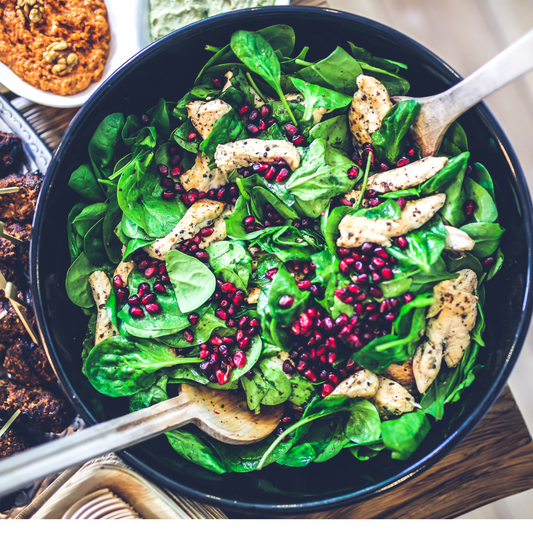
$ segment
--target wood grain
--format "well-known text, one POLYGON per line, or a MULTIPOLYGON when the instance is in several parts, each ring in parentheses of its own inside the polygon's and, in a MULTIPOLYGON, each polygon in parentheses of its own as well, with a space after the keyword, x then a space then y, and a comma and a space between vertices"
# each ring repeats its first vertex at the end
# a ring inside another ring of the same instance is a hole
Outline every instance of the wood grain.
MULTIPOLYGON (((295 519, 336 519, 399 518, 418 519, 427 518, 434 519, 453 518, 481 506, 513 494, 533 488, 533 442, 510 390, 507 386, 500 398, 477 428, 454 450, 445 458, 428 470, 373 499, 349 507, 311 514, 283 517, 295 519)), ((229 517, 238 518, 244 516, 227 512, 229 517)), ((266 518, 267 516, 254 515, 253 518, 266 518)), ((283 518, 269 515, 269 518, 283 518)))

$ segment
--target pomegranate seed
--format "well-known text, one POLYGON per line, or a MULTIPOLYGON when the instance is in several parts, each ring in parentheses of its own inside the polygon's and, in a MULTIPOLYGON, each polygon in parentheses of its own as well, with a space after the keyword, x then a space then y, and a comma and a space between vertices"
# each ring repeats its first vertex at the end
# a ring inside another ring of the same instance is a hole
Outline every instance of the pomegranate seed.
POLYGON ((207 251, 203 250, 199 250, 199 251, 195 253, 195 258, 203 262, 205 262, 209 261, 209 254, 207 251))
POLYGON ((247 216, 243 221, 244 225, 247 226, 248 226, 254 223, 255 222, 255 218, 252 216, 247 216))
POLYGON ((383 297, 383 293, 381 289, 379 287, 371 285, 369 289, 369 294, 375 298, 381 298, 383 297))
POLYGON ((135 306, 131 307, 130 306, 129 312, 130 316, 134 318, 142 318, 144 315, 142 308, 135 306))
POLYGON ((200 358, 204 358, 204 359, 209 356, 210 356, 210 354, 209 350, 205 349, 201 349, 199 353, 200 358))
POLYGON ((396 166, 398 167, 402 167, 409 164, 410 163, 410 159, 406 157, 402 157, 397 161, 396 166))
POLYGON ((154 303, 150 303, 145 306, 146 312, 150 314, 151 315, 159 314, 162 310, 162 306, 158 303, 156 302, 152 302, 154 303))
POLYGON ((180 176, 183 172, 184 171, 184 167, 181 165, 177 165, 179 166, 172 167, 170 171, 170 175, 175 178, 180 176))
POLYGON ((414 298, 414 296, 410 293, 405 293, 403 296, 404 302, 407 303, 411 302, 414 298))
POLYGON ((116 275, 113 277, 112 284, 114 289, 116 290, 122 287, 123 285, 123 281, 120 275, 116 275))
POLYGON ((406 197, 400 197, 396 199, 396 201, 402 211, 405 208, 407 201, 405 198, 406 197))
POLYGON ((300 146, 306 142, 306 138, 303 135, 299 134, 292 137, 292 143, 296 145, 296 146, 300 146))
POLYGON ((192 325, 196 325, 199 319, 199 314, 197 313, 192 313, 188 316, 188 320, 192 325))
POLYGON ((226 309, 228 308, 230 304, 229 300, 225 299, 222 299, 219 304, 222 309, 226 309))
POLYGON ((329 364, 333 364, 336 360, 337 359, 337 355, 334 352, 330 352, 328 355, 327 360, 329 364))
POLYGON ((468 200, 464 203, 463 208, 464 212, 467 217, 468 217, 472 216, 477 206, 475 202, 472 200, 468 200))
POLYGON ((410 148, 407 153, 408 156, 410 157, 414 157, 416 153, 416 152, 415 148, 410 148))
POLYGON ((246 129, 250 134, 254 135, 258 134, 260 130, 259 129, 255 124, 248 124, 246 129))
POLYGON ((335 297, 336 297, 342 301, 343 301, 346 296, 347 290, 346 288, 338 288, 340 289, 336 289, 334 293, 335 297))
POLYGON ((352 166, 348 171, 348 175, 349 179, 355 180, 359 175, 359 168, 356 166, 352 166))
POLYGON ((397 238, 396 243, 399 248, 403 250, 407 248, 409 245, 409 244, 407 240, 404 236, 401 236, 397 238))
POLYGON ((226 320, 227 318, 227 314, 225 310, 221 308, 217 308, 215 312, 215 315, 222 320, 226 320))
POLYGON ((212 227, 205 227, 200 230, 199 235, 200 237, 205 238, 203 237, 208 237, 213 234, 214 230, 214 228, 212 227))
POLYGON ((250 112, 252 108, 251 107, 250 105, 246 104, 242 106, 241 107, 238 112, 240 116, 250 112))
POLYGON ((385 265, 385 261, 380 257, 375 257, 372 259, 372 263, 375 267, 379 268, 383 268, 385 265))
POLYGON ((251 318, 249 324, 251 327, 258 327, 260 325, 260 321, 256 318, 251 318))
POLYGON ((326 383, 327 384, 323 384, 321 393, 322 397, 324 397, 328 396, 334 391, 334 387, 330 384, 326 383))
POLYGON ((249 120, 253 122, 256 122, 259 118, 259 111, 257 110, 252 110, 249 116, 249 120))
POLYGON ((274 178, 275 177, 277 173, 277 169, 273 166, 269 166, 268 170, 266 172, 265 176, 264 176, 266 180, 270 180, 274 178))
POLYGON ((183 331, 183 335, 186 341, 189 343, 193 342, 194 338, 194 336, 191 330, 190 329, 186 329, 183 331))
POLYGON ((259 113, 262 119, 267 119, 269 116, 271 111, 269 106, 265 104, 266 105, 262 105, 259 110, 259 113))
POLYGON ((391 268, 386 267, 382 269, 381 274, 382 278, 387 281, 393 279, 394 275, 394 274, 391 268))
POLYGON ((299 322, 299 320, 295 320, 291 325, 291 331, 296 335, 300 335, 301 331, 301 326, 299 322))
POLYGON ((349 207, 353 207, 354 201, 354 199, 351 200, 346 198, 341 198, 339 201, 340 205, 349 207))
POLYGON ((382 172, 388 171, 389 170, 389 166, 388 165, 384 163, 380 163, 379 166, 379 170, 382 172))
POLYGON ((216 378, 219 384, 222 385, 226 384, 228 381, 228 375, 221 370, 219 369, 220 370, 216 370, 215 375, 216 373, 216 378))
POLYGON ((190 204, 194 204, 198 199, 198 191, 195 189, 191 189, 187 192, 186 196, 187 198, 187 202, 190 204))
POLYGON ((224 282, 226 283, 222 283, 221 287, 220 287, 222 292, 225 293, 234 293, 238 290, 237 289, 233 284, 229 282, 224 282))
POLYGON ((396 308, 400 305, 400 301, 396 298, 390 298, 389 301, 392 309, 394 309, 396 308))
POLYGON ((139 296, 140 295, 133 295, 129 297, 127 301, 128 305, 133 306, 137 306, 141 305, 141 300, 139 296))
POLYGON ((169 190, 165 190, 161 193, 161 197, 165 200, 169 200, 169 201, 175 198, 176 196, 176 191, 171 189, 167 189, 169 190))
POLYGON ((350 255, 351 254, 351 250, 347 248, 338 248, 337 251, 339 255, 345 257, 350 255))
POLYGON ((238 342, 238 346, 241 350, 245 350, 249 347, 251 343, 251 339, 249 337, 245 336, 239 341, 238 342))
POLYGON ((274 268, 269 270, 265 273, 265 277, 270 280, 272 280, 276 274, 277 274, 278 270, 277 268, 274 268))
POLYGON ((141 303, 144 305, 155 302, 157 298, 157 296, 153 293, 145 293, 141 298, 141 303))
POLYGON ((236 312, 237 310, 234 304, 231 303, 228 308, 227 311, 228 315, 233 316, 236 312))
POLYGON ((303 372, 304 371, 308 368, 308 364, 304 361, 300 361, 297 367, 297 369, 299 372, 303 372))
POLYGON ((376 198, 374 199, 370 199, 368 202, 369 206, 372 207, 376 207, 382 203, 383 201, 384 200, 380 198, 376 198))
POLYGON ((243 303, 245 298, 245 294, 243 290, 237 290, 233 298, 233 303, 235 306, 239 306, 243 303))
POLYGON ((236 335, 236 340, 237 342, 241 341, 244 337, 244 332, 241 328, 240 330, 237 330, 236 335))
POLYGON ((209 343, 214 345, 216 346, 220 346, 223 342, 221 337, 217 335, 213 335, 209 340, 209 343))
POLYGON ((225 336, 221 338, 224 344, 232 346, 230 345, 232 345, 236 342, 235 341, 232 337, 225 336))
POLYGON ((129 290, 126 288, 118 288, 116 292, 116 297, 117 299, 120 304, 124 304, 126 301, 129 295, 129 290))
POLYGON ((299 133, 299 131, 297 127, 291 124, 286 124, 284 127, 284 128, 286 132, 289 136, 293 136, 299 133))
POLYGON ((282 168, 279 172, 275 179, 276 182, 279 183, 285 180, 289 177, 289 170, 286 168, 282 168))
POLYGON ((393 313, 389 313, 384 316, 384 318, 385 320, 390 322, 394 321, 396 317, 395 316, 393 313))
POLYGON ((481 262, 484 267, 489 267, 493 264, 495 260, 493 256, 489 256, 489 257, 484 258, 481 262))
POLYGON ((248 326, 249 324, 249 318, 246 316, 242 316, 239 320, 238 324, 240 328, 244 328, 248 326))
POLYGON ((388 300, 383 300, 380 305, 380 313, 383 314, 390 311, 392 306, 388 300))
POLYGON ((346 326, 349 322, 349 319, 347 315, 346 314, 342 314, 336 318, 335 321, 335 325, 338 327, 342 327, 346 326))
POLYGON ((150 262, 146 260, 142 260, 144 261, 139 262, 138 266, 139 270, 143 271, 148 267, 149 263, 150 262))
POLYGON ((299 322, 301 329, 301 334, 306 336, 306 335, 310 334, 313 323, 311 318, 306 314, 302 313, 299 318, 299 322))
POLYGON ((269 167, 269 165, 265 163, 255 163, 252 168, 253 168, 254 172, 261 173, 263 173, 267 171, 269 167))
POLYGON ((148 279, 150 279, 156 275, 157 273, 157 268, 155 267, 148 267, 144 272, 144 276, 148 279))
POLYGON ((348 263, 348 259, 352 259, 352 263, 353 261, 352 257, 347 259, 344 259, 340 261, 339 266, 340 272, 344 275, 349 275, 351 269, 350 266, 351 266, 349 262, 348 263))
POLYGON ((160 183, 161 186, 165 189, 174 189, 175 187, 175 183, 173 179, 169 178, 163 178, 160 183))
POLYGON ((244 367, 246 365, 247 359, 245 354, 241 351, 236 351, 233 357, 233 361, 235 365, 236 366, 240 368, 244 367))
POLYGON ((258 127, 260 131, 265 131, 267 128, 266 122, 262 119, 259 119, 258 123, 258 127))
POLYGON ((278 304, 280 308, 285 309, 291 308, 294 302, 294 298, 292 296, 288 295, 284 295, 279 299, 278 304))
POLYGON ((308 369, 304 371, 304 376, 308 379, 313 382, 315 382, 317 381, 317 377, 313 369, 308 369))
POLYGON ((300 290, 309 290, 311 286, 311 281, 309 280, 303 280, 299 282, 298 283, 297 285, 300 290))
POLYGON ((379 283, 383 280, 382 279, 381 275, 376 272, 373 272, 371 276, 372 282, 375 283, 379 283))
POLYGON ((212 80, 212 82, 215 88, 218 89, 222 89, 225 82, 225 79, 217 77, 213 77, 212 80))

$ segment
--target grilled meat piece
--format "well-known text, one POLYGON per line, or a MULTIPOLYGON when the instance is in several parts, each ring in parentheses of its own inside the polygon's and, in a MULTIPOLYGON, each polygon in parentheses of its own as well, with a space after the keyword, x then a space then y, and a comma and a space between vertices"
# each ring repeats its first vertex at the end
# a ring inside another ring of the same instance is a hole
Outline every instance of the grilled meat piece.
POLYGON ((46 432, 60 433, 66 429, 74 417, 71 406, 67 401, 40 387, 29 388, 9 382, 5 380, 0 380, 0 418, 7 419, 13 415, 18 408, 22 411, 16 421, 41 431, 46 432))
POLYGON ((6 458, 21 452, 29 448, 30 447, 25 438, 14 430, 10 428, 0 439, 0 459, 6 458))
POLYGON ((56 381, 55 375, 45 354, 42 348, 29 341, 22 339, 10 346, 7 350, 4 362, 4 367, 11 379, 25 386, 31 387, 56 381))
POLYGON ((0 177, 3 177, 13 172, 15 172, 22 162, 24 153, 22 141, 19 137, 11 133, 0 132, 0 177))
POLYGON ((39 170, 25 175, 12 174, 0 180, 0 188, 19 187, 19 191, 15 193, 0 195, 0 218, 5 224, 10 223, 31 223, 35 209, 36 202, 41 188, 43 178, 39 170))
POLYGON ((208 102, 200 101, 193 101, 186 105, 192 124, 204 139, 208 137, 217 121, 232 109, 230 105, 220 99, 216 99, 208 102))
POLYGON ((95 345, 104 340, 113 336, 118 335, 118 331, 113 324, 110 319, 106 309, 106 303, 113 290, 110 282, 106 274, 102 271, 95 271, 89 277, 89 283, 91 287, 93 296, 97 309, 97 321, 95 339, 95 345))
POLYGON ((22 224, 14 223, 4 226, 4 232, 23 241, 23 244, 16 244, 6 239, 0 238, 0 265, 17 265, 21 267, 25 270, 28 270, 29 266, 29 247, 32 228, 30 224, 22 224))
POLYGON ((353 398, 358 397, 372 399, 376 394, 379 387, 379 383, 378 376, 369 370, 361 369, 340 383, 335 389, 332 394, 336 394, 351 397, 353 398))
MULTIPOLYGON (((0 313, 6 310, 7 314, 4 318, 0 319, 0 343, 9 346, 16 339, 20 339, 26 335, 26 331, 22 323, 7 298, 3 297, 3 290, 2 293, 2 297, 0 297, 0 313)), ((26 308, 24 311, 32 327, 35 328, 35 319, 31 308, 26 308)), ((19 291, 17 295, 24 301, 31 303, 29 291, 19 291)))
POLYGON ((217 189, 227 184, 227 174, 218 168, 210 169, 209 164, 210 160, 209 156, 203 156, 199 153, 196 158, 194 166, 183 174, 180 178, 181 183, 186 190, 195 189, 206 192, 211 189, 217 189))

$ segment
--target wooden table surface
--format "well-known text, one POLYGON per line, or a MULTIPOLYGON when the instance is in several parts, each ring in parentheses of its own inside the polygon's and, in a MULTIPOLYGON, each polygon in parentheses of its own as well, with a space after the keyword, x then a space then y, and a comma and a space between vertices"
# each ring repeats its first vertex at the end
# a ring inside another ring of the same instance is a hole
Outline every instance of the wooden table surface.
MULTIPOLYGON (((368 518, 452 518, 505 497, 533 488, 533 441, 510 390, 507 386, 499 399, 484 419, 468 437, 444 459, 426 471, 368 501, 351 506, 318 513, 291 516, 282 518, 321 518, 329 519, 368 518)), ((45 108, 11 94, 7 95, 52 151, 56 148, 66 127, 77 111, 45 108)), ((292 5, 312 5, 326 7, 327 3, 322 0, 292 0, 292 5)), ((281 518, 273 515, 243 515, 227 512, 230 518, 252 517, 257 518, 281 518)))

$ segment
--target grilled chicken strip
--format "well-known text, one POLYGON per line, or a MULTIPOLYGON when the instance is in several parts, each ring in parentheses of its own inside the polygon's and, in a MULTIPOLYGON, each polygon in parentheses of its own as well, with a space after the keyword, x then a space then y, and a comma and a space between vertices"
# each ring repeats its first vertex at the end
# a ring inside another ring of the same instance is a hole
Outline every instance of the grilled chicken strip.
POLYGON ((256 163, 263 163, 274 164, 280 159, 284 160, 290 167, 294 171, 300 165, 300 155, 297 149, 292 143, 282 140, 271 140, 247 139, 233 142, 218 146, 215 153, 216 166, 224 171, 228 173, 235 168, 244 167, 248 167, 256 163))
POLYGON ((465 251, 472 250, 475 245, 475 241, 465 232, 459 229, 452 226, 445 226, 447 233, 445 244, 445 250, 450 251, 465 251))
POLYGON ((106 274, 101 271, 96 271, 89 276, 89 284, 90 284, 97 309, 97 316, 95 340, 95 345, 96 345, 107 338, 118 335, 118 332, 112 323, 108 315, 106 308, 106 303, 112 291, 112 286, 106 274))
MULTIPOLYGON (((402 167, 396 168, 385 172, 373 174, 368 177, 367 190, 371 189, 379 193, 385 193, 393 191, 403 190, 418 186, 432 177, 442 170, 446 165, 448 161, 448 157, 427 157, 402 167)), ((361 193, 360 185, 345 195, 345 198, 350 199, 354 198, 354 203, 357 202, 361 193)))
POLYGON ((379 376, 379 387, 375 396, 373 402, 379 413, 384 417, 400 415, 404 413, 413 411, 415 407, 415 401, 413 396, 400 384, 383 376, 379 376))
POLYGON ((222 213, 224 209, 224 204, 217 201, 203 199, 195 203, 189 208, 184 216, 170 233, 164 237, 156 240, 153 244, 144 249, 150 256, 161 260, 165 260, 167 252, 176 247, 182 242, 191 238, 201 229, 212 224, 222 213))
POLYGON ((194 166, 180 177, 180 180, 185 190, 196 189, 200 191, 206 192, 210 189, 217 189, 227 184, 227 174, 218 168, 210 169, 209 164, 210 160, 209 156, 203 156, 199 153, 196 158, 194 166))
POLYGON ((215 221, 213 225, 213 233, 206 237, 202 237, 200 244, 198 245, 200 249, 206 249, 211 245, 215 243, 223 240, 227 237, 225 217, 230 214, 233 210, 233 206, 226 205, 221 215, 215 221))
POLYGON ((413 360, 412 358, 401 364, 392 364, 383 372, 383 376, 394 381, 407 388, 407 389, 411 389, 415 384, 415 380, 413 370, 413 360))
POLYGON ((348 116, 350 128, 357 144, 361 146, 366 143, 371 143, 372 139, 371 134, 375 132, 380 128, 382 119, 393 104, 390 99, 387 90, 383 84, 373 77, 364 75, 359 75, 356 80, 358 88, 353 97, 348 116))
POLYGON ((366 398, 374 398, 378 390, 379 384, 378 376, 369 370, 363 369, 350 376, 339 384, 332 393, 333 394, 341 395, 353 398, 357 397, 366 398))
POLYGON ((433 217, 437 211, 441 209, 447 199, 445 194, 441 193, 407 203, 400 218, 396 220, 390 219, 373 220, 362 217, 357 217, 346 215, 339 224, 340 236, 337 242, 337 246, 351 248, 360 246, 366 242, 376 243, 387 247, 392 245, 390 239, 407 233, 420 227, 433 217))
POLYGON ((132 261, 126 262, 122 261, 116 268, 113 277, 120 276, 124 285, 127 285, 128 276, 133 269, 136 264, 132 261))
POLYGON ((193 101, 186 105, 190 119, 193 125, 200 134, 203 139, 207 138, 211 132, 217 120, 231 110, 231 106, 220 99, 216 99, 208 102, 200 101, 193 101))
POLYGON ((465 269, 460 271, 457 279, 443 281, 434 287, 434 294, 435 302, 429 309, 427 315, 426 338, 417 348, 413 362, 413 369, 417 387, 420 393, 424 393, 429 387, 439 373, 443 358, 449 367, 454 367, 459 363, 465 352, 470 341, 470 332, 475 325, 477 314, 477 276, 471 269, 465 269))

